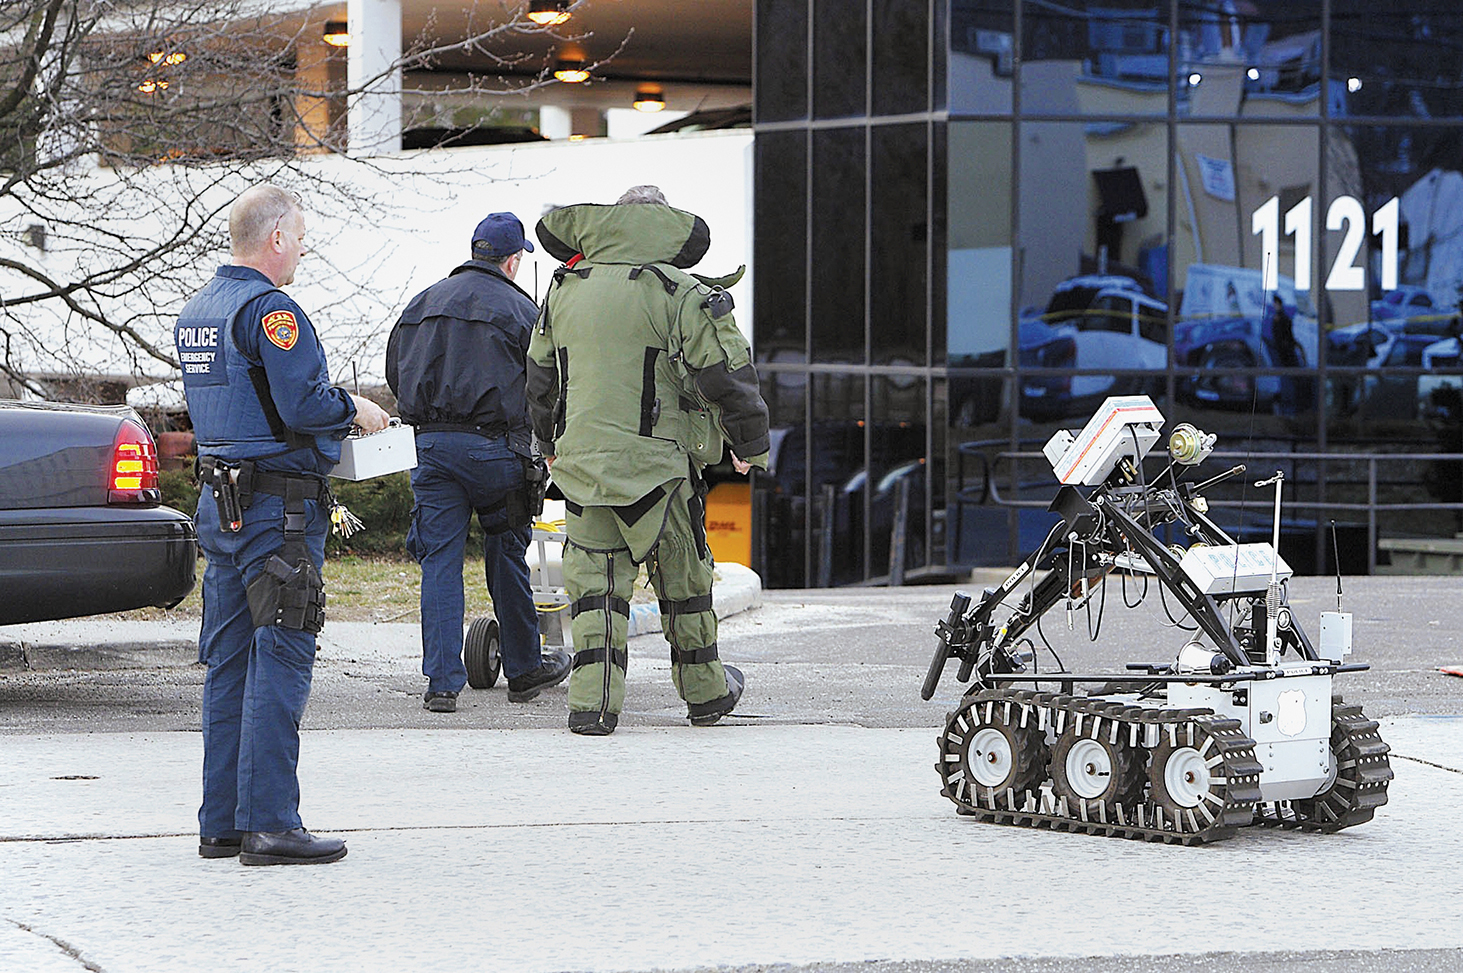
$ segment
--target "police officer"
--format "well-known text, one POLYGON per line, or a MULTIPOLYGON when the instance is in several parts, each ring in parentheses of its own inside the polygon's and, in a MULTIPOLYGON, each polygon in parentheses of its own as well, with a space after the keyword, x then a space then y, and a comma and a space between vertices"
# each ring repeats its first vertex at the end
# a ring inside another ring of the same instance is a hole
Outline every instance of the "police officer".
POLYGON ((722 459, 724 436, 738 473, 765 466, 769 446, 768 419, 747 342, 731 318, 732 299, 724 289, 740 275, 714 281, 687 273, 709 247, 709 228, 699 217, 670 207, 658 187, 637 185, 612 206, 585 204, 555 210, 540 221, 535 232, 548 254, 567 263, 556 271, 529 347, 528 386, 534 429, 552 463, 554 480, 566 497, 568 542, 562 559, 576 651, 569 689, 569 729, 577 734, 606 735, 615 730, 624 699, 629 600, 639 564, 645 563, 660 602, 675 685, 693 725, 711 725, 734 709, 744 689, 743 674, 720 660, 712 600, 712 559, 705 540, 703 468, 722 459))
POLYGON ((174 331, 198 452, 201 493, 196 515, 199 542, 206 555, 199 660, 207 664, 202 705, 204 753, 199 855, 208 858, 238 857, 247 865, 335 862, 346 854, 343 840, 312 835, 301 826, 297 774, 299 727, 308 696, 324 601, 321 572, 331 503, 324 474, 340 459, 341 441, 355 424, 368 433, 385 428, 389 418, 377 405, 330 385, 324 355, 309 317, 284 291, 305 252, 305 219, 295 196, 267 183, 246 190, 229 209, 232 258, 183 309, 174 331))
POLYGON ((537 307, 514 282, 525 250, 532 251, 520 221, 511 213, 492 213, 473 232, 470 259, 412 299, 389 335, 385 371, 403 419, 415 427, 418 463, 411 476, 415 502, 407 546, 423 568, 420 596, 424 675, 429 679, 423 706, 433 712, 453 712, 467 677, 462 661, 464 602, 462 566, 467 531, 475 510, 485 533, 484 558, 486 580, 500 629, 502 663, 510 702, 525 702, 568 677, 571 658, 561 649, 543 657, 525 553, 532 536, 531 519, 541 495, 528 495, 545 471, 535 460, 525 397, 525 355, 537 307))

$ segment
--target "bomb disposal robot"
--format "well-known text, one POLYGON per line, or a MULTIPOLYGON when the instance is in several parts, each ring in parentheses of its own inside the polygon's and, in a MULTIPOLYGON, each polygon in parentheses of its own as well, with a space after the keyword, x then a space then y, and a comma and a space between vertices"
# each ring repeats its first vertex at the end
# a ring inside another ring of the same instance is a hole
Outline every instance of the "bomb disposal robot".
POLYGON ((1282 474, 1256 484, 1275 487, 1274 542, 1238 544, 1208 517, 1204 488, 1245 470, 1239 465, 1196 485, 1183 479, 1211 453, 1215 438, 1185 423, 1177 425, 1168 441, 1169 464, 1151 482, 1144 478, 1143 459, 1158 440, 1165 418, 1146 396, 1111 397, 1078 435, 1058 430, 1043 450, 1062 485, 1050 509, 1063 519, 999 588, 987 589, 977 604, 964 592, 955 594, 921 693, 930 700, 950 658, 959 659, 959 680, 972 682, 939 737, 942 792, 964 813, 993 822, 1192 844, 1221 839, 1252 823, 1331 832, 1367 821, 1386 799, 1392 771, 1375 723, 1331 693, 1334 676, 1368 667, 1344 662, 1351 649, 1351 615, 1340 611, 1321 613, 1317 641, 1310 640, 1287 604, 1285 583, 1292 573, 1278 553, 1282 474), (1080 607, 1113 570, 1150 574, 1196 623, 1169 665, 1129 664, 1123 673, 1038 672, 1029 629, 1058 602, 1080 607), (1168 547, 1155 534, 1164 528, 1185 542, 1168 547))

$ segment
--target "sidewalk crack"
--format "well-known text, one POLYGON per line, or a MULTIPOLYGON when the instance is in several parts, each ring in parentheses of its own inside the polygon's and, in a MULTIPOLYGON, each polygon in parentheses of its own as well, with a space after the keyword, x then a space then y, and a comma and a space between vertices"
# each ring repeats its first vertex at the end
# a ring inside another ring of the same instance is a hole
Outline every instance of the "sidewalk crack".
POLYGON ((1425 759, 1392 752, 1390 756, 1397 759, 1406 760, 1432 767, 1438 769, 1455 773, 1463 774, 1463 769, 1452 767, 1425 759))
POLYGON ((18 920, 8 919, 8 921, 21 930, 51 942, 68 956, 76 961, 85 969, 94 973, 105 973, 103 968, 83 958, 79 949, 62 939, 40 931, 18 920))

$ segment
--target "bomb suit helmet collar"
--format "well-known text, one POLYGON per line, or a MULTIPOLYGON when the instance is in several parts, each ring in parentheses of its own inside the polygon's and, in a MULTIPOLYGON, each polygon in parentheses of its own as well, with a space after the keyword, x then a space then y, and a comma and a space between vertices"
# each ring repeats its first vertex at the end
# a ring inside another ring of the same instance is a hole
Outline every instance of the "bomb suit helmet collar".
POLYGON ((697 265, 710 247, 710 227, 699 216, 667 205, 651 204, 587 204, 570 205, 550 212, 538 222, 535 232, 546 253, 564 263, 581 253, 586 262, 636 265, 660 263, 683 269, 697 265))

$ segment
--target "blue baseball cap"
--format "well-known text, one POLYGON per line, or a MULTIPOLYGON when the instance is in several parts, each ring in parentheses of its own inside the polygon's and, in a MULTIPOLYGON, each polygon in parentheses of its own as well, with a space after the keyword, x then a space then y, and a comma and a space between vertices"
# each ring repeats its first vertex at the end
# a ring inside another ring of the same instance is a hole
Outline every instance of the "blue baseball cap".
POLYGON ((489 214, 476 226, 472 238, 472 253, 475 258, 500 260, 522 250, 533 251, 535 246, 526 238, 521 221, 513 213, 502 212, 489 214))

